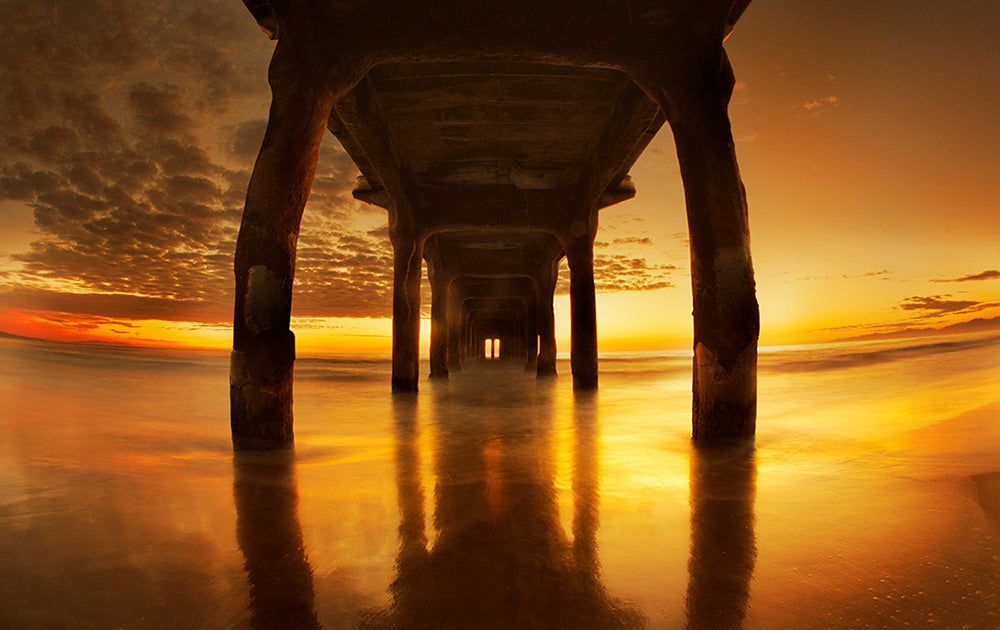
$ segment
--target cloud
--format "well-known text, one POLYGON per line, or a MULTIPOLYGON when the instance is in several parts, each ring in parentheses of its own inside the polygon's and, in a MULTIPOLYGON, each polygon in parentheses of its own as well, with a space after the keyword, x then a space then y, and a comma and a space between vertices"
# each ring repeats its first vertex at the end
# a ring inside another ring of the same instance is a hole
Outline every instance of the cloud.
MULTIPOLYGON (((674 283, 669 279, 677 269, 674 265, 664 264, 650 264, 645 257, 636 257, 623 254, 609 254, 605 255, 595 255, 594 266, 595 288, 597 292, 644 291, 673 287, 674 283)), ((570 286, 569 272, 564 263, 561 269, 556 288, 557 294, 568 294, 570 286)))
POLYGON ((226 154, 248 164, 253 162, 261 146, 267 123, 267 119, 255 119, 228 126, 225 130, 225 136, 220 144, 226 154))
MULTIPOLYGON (((225 323, 232 319, 233 254, 250 173, 263 138, 269 99, 267 65, 272 47, 239 2, 208 0, 193 5, 179 0, 133 0, 129 2, 26 0, 0 3, 0 101, 0 200, 15 200, 31 207, 37 238, 10 257, 16 266, 0 275, 0 303, 11 308, 72 314, 75 322, 97 317, 117 322, 139 319, 225 323)), ((357 169, 333 137, 326 135, 300 232, 292 313, 300 317, 378 317, 391 315, 392 255, 386 225, 372 228, 372 213, 383 212, 355 202, 350 195, 357 169)), ((646 290, 670 286, 673 266, 650 264, 646 258, 622 254, 619 249, 653 245, 647 236, 615 238, 595 262, 598 291, 646 290)), ((640 217, 624 217, 619 223, 638 224, 640 217)))
POLYGON ((923 296, 914 296, 906 298, 896 308, 907 311, 913 311, 921 318, 934 317, 947 314, 968 313, 977 311, 996 306, 1000 306, 1000 302, 979 302, 971 300, 952 300, 950 294, 945 295, 923 296))
POLYGON ((690 238, 688 232, 677 232, 669 235, 671 239, 675 240, 682 246, 687 250, 690 246, 690 238))
POLYGON ((194 130, 195 124, 185 111, 189 101, 184 91, 176 85, 165 84, 157 86, 142 82, 132 86, 128 94, 128 103, 139 123, 148 129, 163 132, 190 132, 194 130))
MULTIPOLYGON (((878 278, 881 280, 890 280, 890 277, 893 272, 884 268, 880 270, 867 272, 860 274, 842 274, 834 276, 817 276, 813 275, 796 277, 793 281, 837 280, 863 278, 878 278)), ((791 272, 783 272, 775 275, 786 275, 791 272)), ((792 280, 785 280, 786 283, 792 280)))
POLYGON ((883 268, 882 270, 864 273, 861 277, 877 277, 890 275, 892 272, 888 270, 883 268))
POLYGON ((648 237, 623 237, 613 239, 613 244, 618 245, 653 245, 652 240, 648 237))
POLYGON ((837 96, 832 95, 808 101, 797 105, 790 106, 788 110, 796 113, 801 116, 806 116, 817 117, 826 112, 839 106, 841 102, 837 96))
MULTIPOLYGON (((270 47, 241 5, 211 0, 194 9, 182 2, 105 3, 82 0, 78 3, 38 2, 8 3, 0 9, 0 34, 7 45, 0 52, 2 110, 0 120, 0 199, 24 201, 33 209, 37 240, 12 257, 21 267, 1 278, 0 297, 7 306, 121 318, 189 319, 216 322, 232 319, 232 257, 250 171, 262 138, 267 104, 266 64, 270 47)), ((357 171, 333 138, 325 139, 302 229, 296 302, 307 313, 323 315, 387 315, 385 252, 377 237, 360 230, 353 241, 349 216, 356 205, 349 193, 357 171)))
POLYGON ((939 283, 950 282, 955 282, 978 281, 985 280, 1000 279, 1000 270, 987 270, 977 274, 973 274, 951 279, 935 279, 930 281, 939 283))

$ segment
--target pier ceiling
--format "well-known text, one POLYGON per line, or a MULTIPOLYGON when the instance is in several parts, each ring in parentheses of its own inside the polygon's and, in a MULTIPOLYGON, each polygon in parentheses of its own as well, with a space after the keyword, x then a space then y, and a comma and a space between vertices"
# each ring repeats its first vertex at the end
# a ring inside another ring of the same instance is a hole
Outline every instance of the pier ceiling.
POLYGON ((635 191, 627 172, 665 120, 658 106, 623 72, 614 69, 506 61, 456 61, 377 64, 334 105, 329 126, 362 172, 354 196, 360 200, 424 218, 429 229, 518 224, 539 229, 564 229, 574 220, 596 209, 631 198, 635 191))
MULTIPOLYGON (((388 63, 373 68, 367 78, 390 136, 419 184, 472 186, 511 185, 520 189, 558 189, 570 187, 581 179, 599 146, 602 130, 609 124, 626 89, 631 83, 624 73, 607 69, 516 63, 388 63)), ((656 109, 650 100, 646 107, 656 109)))

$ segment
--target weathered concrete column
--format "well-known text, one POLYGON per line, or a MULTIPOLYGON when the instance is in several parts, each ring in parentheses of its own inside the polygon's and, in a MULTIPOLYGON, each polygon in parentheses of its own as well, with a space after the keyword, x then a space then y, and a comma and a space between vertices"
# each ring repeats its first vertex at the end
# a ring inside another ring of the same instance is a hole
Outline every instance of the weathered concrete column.
POLYGON ((431 305, 430 370, 429 377, 433 378, 440 377, 447 378, 449 374, 448 365, 448 328, 447 313, 448 291, 451 278, 443 273, 433 261, 428 261, 428 277, 431 287, 432 301, 431 305))
MULTIPOLYGON (((598 384, 597 329, 595 288, 593 264, 593 246, 596 225, 583 234, 574 238, 567 243, 566 251, 571 279, 570 297, 571 301, 571 364, 574 390, 596 389, 598 384)), ((586 229, 580 225, 580 231, 586 229)))
POLYGON ((392 392, 416 392, 418 388, 419 362, 420 294, 422 260, 422 241, 410 233, 398 233, 391 236, 394 254, 393 317, 392 366, 392 392))
POLYGON ((673 130, 685 193, 690 238, 694 320, 693 439, 708 439, 749 436, 755 433, 757 343, 759 328, 759 315, 750 250, 747 208, 744 188, 740 178, 727 109, 734 82, 732 71, 724 52, 720 50, 717 69, 691 76, 675 85, 667 85, 654 93, 673 130))
POLYGON ((230 378, 231 429, 235 449, 287 446, 293 442, 292 389, 292 367, 295 356, 294 337, 289 326, 297 238, 302 212, 309 193, 322 140, 335 97, 328 83, 301 72, 299 56, 283 40, 277 45, 268 74, 273 94, 267 130, 250 181, 235 256, 235 280, 234 337, 230 378))
POLYGON ((544 265, 534 279, 537 287, 537 300, 539 347, 536 376, 556 375, 556 355, 555 324, 553 304, 554 292, 558 270, 558 258, 549 264, 544 265))

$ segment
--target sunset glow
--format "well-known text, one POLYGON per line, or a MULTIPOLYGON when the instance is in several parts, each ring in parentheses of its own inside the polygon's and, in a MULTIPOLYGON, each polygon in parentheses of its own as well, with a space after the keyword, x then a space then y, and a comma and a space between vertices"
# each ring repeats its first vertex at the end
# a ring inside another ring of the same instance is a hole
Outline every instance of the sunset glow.
MULTIPOLYGON (((65 5, 7 3, 4 13, 4 148, 0 163, 0 331, 57 340, 94 340, 141 345, 226 348, 232 315, 232 254, 249 173, 260 142, 269 99, 265 76, 271 48, 238 2, 212 2, 193 11, 183 5, 160 7, 154 15, 134 1, 103 13, 65 5), (123 48, 106 49, 99 23, 127 24, 123 48)), ((932 5, 911 9, 908 22, 866 2, 813 6, 753 5, 726 44, 739 81, 729 109, 748 201, 764 344, 818 342, 913 329, 933 329, 980 318, 979 328, 1000 326, 998 172, 1000 61, 988 24, 995 24, 995 6, 977 3, 939 20, 932 5), (921 46, 919 33, 933 33, 935 47, 921 46)), ((637 199, 603 210, 596 244, 599 338, 601 351, 689 348, 691 302, 684 200, 672 139, 666 126, 633 167, 637 199)), ((391 253, 382 210, 355 201, 349 196, 356 170, 332 136, 327 135, 299 240, 293 319, 300 352, 387 353, 391 299, 391 253)), ((557 296, 558 344, 568 349, 568 274, 564 261, 557 296)), ((425 278, 425 318, 430 304, 425 278)))
POLYGON ((873 2, 869 0, 517 0, 0 0, 0 628, 309 629, 841 630, 1000 627, 1000 0, 873 2))

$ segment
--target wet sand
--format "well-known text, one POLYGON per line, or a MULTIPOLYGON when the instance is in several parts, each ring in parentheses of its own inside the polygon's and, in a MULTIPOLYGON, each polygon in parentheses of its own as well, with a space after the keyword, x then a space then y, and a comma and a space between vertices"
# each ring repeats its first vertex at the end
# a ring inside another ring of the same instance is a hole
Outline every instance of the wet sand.
POLYGON ((565 361, 559 378, 539 381, 508 363, 474 365, 446 381, 425 381, 418 396, 389 396, 385 361, 301 359, 296 366, 296 452, 232 454, 228 434, 225 357, 203 354, 97 350, 15 341, 0 341, 0 627, 63 628, 153 627, 260 628, 815 628, 1000 628, 1000 339, 979 338, 940 343, 814 347, 761 353, 759 433, 756 442, 698 449, 689 441, 689 359, 684 354, 617 356, 604 359, 600 392, 574 396, 565 361))

